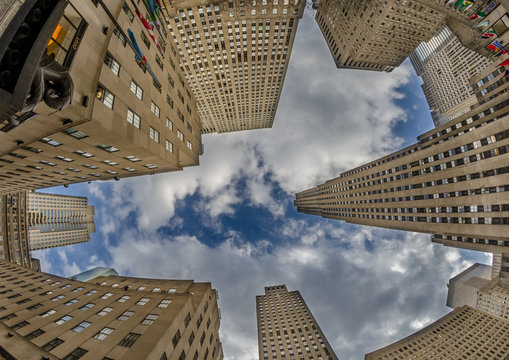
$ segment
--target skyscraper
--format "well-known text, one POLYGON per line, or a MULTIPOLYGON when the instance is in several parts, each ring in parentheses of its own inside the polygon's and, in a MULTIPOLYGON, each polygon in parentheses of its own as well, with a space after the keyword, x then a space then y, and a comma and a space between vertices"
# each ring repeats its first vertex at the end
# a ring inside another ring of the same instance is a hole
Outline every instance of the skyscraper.
MULTIPOLYGON (((335 62, 338 68, 348 68, 390 72, 407 58, 421 42, 427 41, 439 31, 448 19, 453 19, 459 31, 472 30, 472 25, 468 19, 479 9, 483 2, 478 2, 465 6, 448 1, 418 0, 391 0, 380 2, 365 0, 355 2, 344 0, 313 0, 314 8, 317 9, 316 20, 328 45, 335 62)), ((478 35, 476 41, 480 36, 474 29, 473 32, 478 35)))
POLYGON ((170 2, 170 31, 181 57, 181 67, 196 99, 198 115, 201 119, 202 133, 226 132, 272 127, 289 61, 299 20, 302 16, 305 5, 305 0, 242 0, 220 1, 203 0, 191 1, 178 0, 170 2))
POLYGON ((509 246, 509 205, 506 194, 509 189, 507 178, 509 171, 509 93, 505 92, 508 78, 504 76, 505 69, 494 63, 471 80, 479 105, 469 112, 419 136, 418 142, 398 151, 343 173, 319 186, 296 194, 295 204, 298 211, 358 224, 434 234, 433 241, 451 246, 502 254, 509 246))
POLYGON ((469 111, 477 102, 469 81, 472 77, 488 66, 492 61, 483 56, 464 47, 453 33, 446 26, 428 41, 420 44, 410 56, 411 62, 417 74, 423 81, 422 88, 430 109, 435 126, 440 125, 456 117, 469 111))
MULTIPOLYGON (((68 77, 53 80, 60 87, 55 90, 55 96, 59 94, 72 95, 72 102, 66 107, 57 104, 49 98, 13 115, 0 123, 0 194, 86 181, 116 179, 133 176, 180 170, 187 166, 197 165, 199 156, 202 152, 200 122, 194 98, 179 66, 180 57, 176 52, 173 41, 164 28, 151 39, 151 34, 139 18, 149 13, 143 2, 125 1, 73 1, 68 2, 62 17, 49 38, 40 38, 47 54, 33 71, 40 75, 50 67, 64 76, 68 68, 68 77), (69 85, 69 77, 74 85, 69 85)), ((37 98, 41 78, 35 75, 33 97, 37 98)))
POLYGON ((493 360, 506 359, 509 354, 509 322, 493 316, 483 311, 467 306, 458 308, 419 331, 403 339, 385 347, 365 355, 365 360, 406 359, 412 359, 441 358, 436 354, 441 354, 444 358, 465 359, 488 359, 493 360))
POLYGON ((288 359, 301 359, 305 357, 311 359, 337 360, 336 356, 302 297, 298 291, 288 291, 285 285, 265 287, 265 295, 257 296, 256 301, 258 334, 259 360, 288 359))
POLYGON ((83 360, 112 359, 120 360, 135 359, 160 360, 207 359, 218 360, 223 358, 222 347, 219 337, 219 310, 217 304, 217 293, 209 283, 196 283, 191 280, 175 280, 149 279, 115 276, 99 277, 90 282, 81 282, 47 274, 34 272, 16 265, 0 262, 1 282, 0 303, 0 324, 2 357, 33 360, 42 358, 69 360, 78 358, 83 360))
POLYGON ((95 232, 94 213, 94 207, 89 205, 86 197, 69 196, 36 192, 28 192, 26 195, 27 202, 25 211, 28 217, 27 223, 30 250, 35 250, 68 245, 86 242, 90 241, 90 233, 95 232))

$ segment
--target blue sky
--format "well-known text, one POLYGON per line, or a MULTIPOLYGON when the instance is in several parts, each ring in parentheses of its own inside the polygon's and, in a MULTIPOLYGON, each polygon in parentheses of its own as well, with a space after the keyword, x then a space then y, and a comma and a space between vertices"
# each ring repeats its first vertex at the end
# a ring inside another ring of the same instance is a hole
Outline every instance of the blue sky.
POLYGON ((362 359, 364 354, 402 338, 435 320, 449 311, 445 306, 447 280, 474 262, 489 263, 490 257, 486 254, 456 250, 431 243, 429 235, 365 227, 298 213, 293 205, 294 194, 336 176, 341 172, 413 143, 417 135, 432 128, 432 121, 418 80, 408 61, 390 74, 336 69, 323 39, 310 13, 306 13, 300 24, 278 110, 273 128, 228 134, 204 135, 205 152, 198 167, 188 168, 181 172, 56 188, 44 190, 57 193, 86 196, 95 208, 96 232, 89 243, 37 252, 35 256, 41 258, 44 271, 66 276, 97 266, 113 267, 122 275, 146 277, 185 278, 210 282, 219 292, 222 315, 221 334, 226 359, 252 360, 258 358, 255 307, 255 296, 264 292, 264 286, 286 283, 288 289, 300 291, 340 359, 362 359))

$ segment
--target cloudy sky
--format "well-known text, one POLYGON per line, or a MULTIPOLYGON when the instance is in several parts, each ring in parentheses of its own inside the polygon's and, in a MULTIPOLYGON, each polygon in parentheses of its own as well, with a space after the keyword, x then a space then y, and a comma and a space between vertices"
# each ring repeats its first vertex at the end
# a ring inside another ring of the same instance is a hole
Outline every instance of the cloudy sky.
POLYGON ((286 283, 289 290, 300 291, 336 353, 342 359, 363 359, 364 354, 393 342, 419 329, 447 313, 445 303, 448 279, 475 262, 489 263, 490 259, 486 254, 451 249, 431 243, 429 235, 364 227, 298 213, 293 205, 294 194, 336 176, 341 172, 413 143, 416 136, 432 127, 432 121, 418 81, 408 61, 390 74, 336 69, 330 54, 311 13, 307 12, 300 24, 273 129, 204 136, 205 151, 200 166, 173 173, 109 182, 97 182, 49 189, 56 193, 86 196, 95 208, 97 230, 89 243, 34 253, 42 260, 43 271, 69 276, 94 266, 114 267, 120 274, 130 276, 192 279, 210 282, 219 292, 222 315, 221 334, 226 359, 253 360, 258 358, 256 329, 255 296, 264 293, 264 286, 286 283))

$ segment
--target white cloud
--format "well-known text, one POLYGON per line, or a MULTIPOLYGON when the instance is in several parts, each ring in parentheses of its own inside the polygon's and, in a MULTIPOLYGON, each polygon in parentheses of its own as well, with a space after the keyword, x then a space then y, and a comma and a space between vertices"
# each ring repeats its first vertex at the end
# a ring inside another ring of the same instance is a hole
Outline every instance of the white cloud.
MULTIPOLYGON (((447 281, 454 273, 470 265, 458 255, 458 250, 432 244, 428 235, 353 226, 336 231, 341 222, 324 221, 314 225, 307 221, 295 221, 289 226, 299 230, 300 234, 295 240, 272 245, 268 248, 263 240, 258 243, 245 243, 238 233, 231 232, 214 248, 206 246, 194 235, 168 237, 130 230, 121 233, 122 243, 109 247, 113 267, 122 274, 144 277, 189 278, 198 281, 210 281, 219 292, 222 315, 221 335, 226 359, 249 360, 257 358, 255 296, 264 292, 264 286, 286 283, 290 290, 300 290, 339 357, 345 359, 359 359, 366 353, 403 337, 443 315, 447 281), (392 267, 395 263, 400 271, 394 272, 392 267), (312 242, 304 239, 315 238, 312 242)), ((282 229, 274 229, 275 234, 288 232, 288 226, 281 223, 282 229)))

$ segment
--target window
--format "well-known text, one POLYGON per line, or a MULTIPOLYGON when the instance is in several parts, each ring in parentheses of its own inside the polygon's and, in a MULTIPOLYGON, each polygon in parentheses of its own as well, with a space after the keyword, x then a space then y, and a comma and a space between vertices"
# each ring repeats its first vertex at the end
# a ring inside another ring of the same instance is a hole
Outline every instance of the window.
POLYGON ((156 314, 148 314, 145 318, 141 323, 143 325, 149 325, 153 324, 155 320, 160 316, 156 314))
POLYGON ((100 316, 104 316, 106 315, 114 309, 110 307, 105 307, 105 308, 101 310, 101 311, 96 314, 100 316))
POLYGON ((93 157, 94 155, 90 153, 80 150, 76 150, 75 153, 87 158, 93 157))
POLYGON ((99 84, 97 88, 96 95, 97 99, 107 106, 108 108, 113 109, 115 95, 114 95, 106 89, 100 84, 99 84))
MULTIPOLYGON (((94 290, 90 290, 87 294, 86 292, 86 295, 89 296, 93 294, 97 293, 97 290, 93 289, 94 290)), ((81 287, 80 291, 82 289, 81 287)))
POLYGON ((72 319, 72 316, 68 315, 66 315, 59 319, 60 320, 55 321, 56 323, 56 324, 60 325, 72 319))
POLYGON ((80 310, 85 311, 95 306, 95 304, 93 303, 87 303, 87 304, 80 308, 80 310))
POLYGON ((63 132, 78 139, 80 139, 88 137, 88 135, 80 131, 73 128, 69 128, 64 130, 63 131, 63 132))
POLYGON ((150 128, 149 137, 156 142, 159 143, 159 132, 153 128, 151 126, 150 128))
POLYGON ((127 347, 131 347, 141 335, 139 334, 133 333, 129 333, 119 344, 119 346, 127 347))
POLYGON ((39 141, 46 143, 55 147, 62 145, 63 144, 59 142, 51 139, 49 138, 44 137, 39 141))
POLYGON ((86 321, 81 322, 79 325, 72 329, 76 332, 79 333, 89 326, 91 325, 91 323, 86 321))
POLYGON ((110 55, 112 54, 107 53, 105 58, 104 61, 104 62, 111 70, 116 76, 119 76, 120 67, 121 67, 119 63, 110 55))
POLYGON ((191 316, 189 312, 188 312, 185 319, 184 320, 185 326, 186 328, 191 320, 191 316))
POLYGON ((132 12, 126 2, 123 3, 122 9, 126 14, 130 21, 133 22, 134 16, 132 12))
POLYGON ((159 303, 158 307, 161 308, 167 308, 168 306, 172 301, 171 299, 164 299, 159 303))
POLYGON ((156 62, 160 68, 162 71, 163 69, 163 63, 157 54, 156 55, 156 62))
POLYGON ((126 46, 126 39, 124 35, 115 27, 113 31, 114 35, 118 38, 124 47, 126 46))
POLYGON ((173 88, 174 86, 174 81, 172 77, 168 74, 168 81, 173 88))
POLYGON ((45 317, 47 317, 57 312, 56 311, 56 310, 51 309, 46 312, 39 315, 44 318, 45 317))
POLYGON ((113 295, 113 293, 108 293, 110 292, 106 293, 102 296, 101 295, 100 299, 107 299, 113 295))
POLYGON ((142 160, 132 155, 129 155, 124 158, 132 162, 137 162, 142 160))
POLYGON ((167 118, 166 119, 166 127, 167 127, 171 130, 173 130, 173 125, 172 121, 167 118))
POLYGON ((151 111, 158 117, 160 117, 160 108, 153 102, 151 102, 151 111))
POLYGON ((168 293, 176 293, 177 289, 175 288, 170 288, 168 291, 168 293))
POLYGON ((99 340, 103 340, 108 337, 109 333, 110 334, 115 330, 112 328, 105 327, 96 334, 95 333, 94 338, 99 340))
POLYGON ((23 337, 28 340, 32 340, 37 337, 45 333, 43 330, 39 329, 36 330, 30 333, 25 336, 23 337))
POLYGON ((166 97, 166 100, 169 106, 173 109, 174 105, 174 103, 170 96, 168 94, 166 97))
POLYGON ((142 30, 141 36, 142 40, 148 49, 150 49, 150 43, 149 39, 148 39, 143 31, 142 30))
POLYGON ((141 291, 145 290, 145 287, 143 286, 141 286, 137 288, 137 291, 141 291))
POLYGON ((64 304, 67 306, 69 306, 78 302, 80 300, 76 299, 73 299, 64 304))
POLYGON ((25 326, 29 325, 30 324, 26 321, 21 321, 23 322, 20 322, 11 327, 12 330, 17 330, 25 326))
POLYGON ((59 295, 56 297, 52 298, 52 301, 57 301, 65 297, 65 295, 59 295))
POLYGON ((123 321, 125 321, 129 319, 134 313, 133 311, 126 311, 120 315, 117 319, 123 321))
POLYGON ((127 301, 130 297, 129 295, 125 295, 123 296, 116 301, 118 302, 123 302, 127 301))
POLYGON ((180 330, 177 330, 177 331, 172 340, 172 345, 173 343, 174 349, 176 347, 181 337, 180 330))
POLYGON ((192 144, 188 139, 187 141, 187 146, 191 151, 193 149, 192 144))
POLYGON ((60 338, 56 338, 46 344, 42 347, 42 350, 46 351, 50 351, 62 343, 63 343, 63 340, 59 339, 60 338))
POLYGON ((184 141, 184 136, 182 132, 179 131, 181 130, 177 130, 177 137, 182 141, 184 141))
POLYGON ((127 122, 131 124, 137 128, 140 129, 140 120, 141 120, 140 116, 128 108, 127 115, 127 122))
POLYGON ((101 144, 96 147, 103 149, 103 150, 111 153, 114 152, 118 151, 120 150, 110 145, 106 144, 101 144))
POLYGON ((144 305, 150 301, 150 298, 144 298, 146 297, 142 298, 135 304, 138 305, 142 306, 144 305))
POLYGON ((89 351, 86 350, 78 347, 72 352, 62 359, 63 360, 75 360, 79 359, 89 351))
POLYGON ((131 84, 130 86, 131 92, 137 96, 141 101, 143 97, 143 92, 142 88, 138 85, 137 84, 137 83, 133 81, 135 80, 131 80, 131 84))

